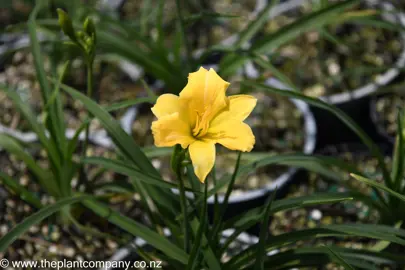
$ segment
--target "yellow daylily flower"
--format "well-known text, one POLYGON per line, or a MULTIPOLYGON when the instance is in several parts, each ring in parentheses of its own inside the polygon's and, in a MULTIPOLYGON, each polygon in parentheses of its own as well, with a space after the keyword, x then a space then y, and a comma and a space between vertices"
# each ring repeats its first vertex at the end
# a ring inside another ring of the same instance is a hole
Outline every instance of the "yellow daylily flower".
POLYGON ((159 147, 169 147, 180 144, 183 149, 188 148, 196 175, 203 184, 207 176, 213 167, 216 153, 215 144, 219 143, 229 149, 247 152, 251 151, 255 142, 255 138, 250 127, 244 121, 256 106, 257 100, 253 96, 243 95, 226 96, 226 90, 230 84, 222 79, 213 69, 207 70, 202 67, 197 71, 189 74, 188 83, 178 96, 171 94, 164 94, 159 97, 152 111, 157 118, 152 124, 152 132, 154 137, 155 145, 159 147))

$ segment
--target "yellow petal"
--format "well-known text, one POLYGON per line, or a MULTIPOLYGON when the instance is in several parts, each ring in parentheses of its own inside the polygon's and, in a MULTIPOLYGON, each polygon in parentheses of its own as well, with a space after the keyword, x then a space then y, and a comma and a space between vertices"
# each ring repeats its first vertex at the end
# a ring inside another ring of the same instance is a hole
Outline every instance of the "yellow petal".
POLYGON ((219 125, 214 126, 210 126, 207 134, 204 138, 212 140, 222 145, 231 150, 237 150, 245 152, 249 152, 252 150, 255 143, 255 138, 253 133, 250 127, 245 123, 238 120, 233 119, 229 119, 227 122, 223 122, 219 125))
POLYGON ((192 99, 199 91, 203 91, 203 90, 205 86, 206 75, 208 72, 205 68, 201 67, 198 71, 191 73, 189 73, 188 79, 188 83, 180 93, 179 95, 181 98, 188 99, 192 99))
POLYGON ((228 103, 228 99, 225 94, 228 87, 229 83, 225 81, 212 69, 208 70, 201 68, 196 72, 190 73, 188 83, 180 94, 180 99, 185 101, 188 105, 188 112, 190 125, 194 126, 193 135, 201 137, 206 133, 211 120, 218 112, 227 107, 228 103))
POLYGON ((236 95, 228 97, 229 101, 228 106, 219 112, 211 122, 209 126, 218 126, 225 123, 231 119, 240 121, 244 121, 250 114, 256 105, 257 101, 255 97, 248 95, 236 95))
POLYGON ((175 113, 180 111, 180 106, 179 97, 175 95, 171 94, 162 94, 157 100, 155 105, 151 109, 154 115, 158 118, 175 113))
POLYGON ((214 115, 228 105, 228 100, 225 94, 227 89, 230 84, 222 79, 211 67, 206 76, 206 83, 203 95, 203 100, 206 111, 209 108, 211 111, 211 117, 216 116, 214 115))
POLYGON ((212 169, 215 161, 215 143, 212 141, 205 141, 197 140, 192 143, 189 147, 189 151, 192 162, 193 163, 194 171, 196 175, 203 184, 207 176, 212 169))
POLYGON ((227 99, 225 95, 226 90, 230 84, 223 80, 212 68, 208 71, 202 67, 196 72, 189 74, 188 82, 185 88, 180 92, 180 98, 185 99, 189 99, 194 110, 199 112, 200 114, 204 113, 207 109, 211 110, 216 109, 221 109, 227 105, 227 99))
POLYGON ((172 114, 164 116, 160 118, 152 123, 152 132, 154 137, 155 145, 159 147, 170 147, 179 144, 184 148, 185 148, 195 140, 191 135, 190 127, 187 122, 186 122, 179 117, 179 113, 176 112, 172 114))

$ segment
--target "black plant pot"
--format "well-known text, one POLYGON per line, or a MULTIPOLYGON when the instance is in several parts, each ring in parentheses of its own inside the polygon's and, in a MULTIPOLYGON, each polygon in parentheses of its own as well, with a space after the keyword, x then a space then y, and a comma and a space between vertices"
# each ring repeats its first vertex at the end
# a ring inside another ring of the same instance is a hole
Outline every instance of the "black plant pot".
MULTIPOLYGON (((382 74, 377 75, 375 80, 371 79, 369 83, 356 89, 352 89, 348 92, 321 97, 320 99, 332 105, 337 107, 349 116, 374 140, 378 141, 382 138, 377 131, 369 113, 370 109, 371 95, 375 93, 379 88, 388 84, 394 80, 399 73, 401 68, 405 65, 405 36, 402 32, 400 36, 402 44, 402 50, 396 61, 391 68, 386 71, 382 74)), ((317 149, 321 149, 327 145, 348 142, 360 142, 359 137, 339 119, 331 113, 323 109, 310 105, 310 108, 314 115, 316 122, 318 132, 317 139, 317 149)), ((387 1, 367 0, 366 4, 381 10, 383 20, 392 23, 399 24, 403 26, 405 21, 405 15, 401 13, 392 13, 394 6, 387 1)), ((309 2, 305 0, 289 0, 281 3, 272 10, 269 15, 269 20, 284 13, 298 8, 309 2)))
MULTIPOLYGON (((238 215, 252 208, 263 206, 271 193, 277 189, 276 198, 279 199, 285 197, 291 184, 295 182, 301 181, 306 178, 306 172, 297 168, 288 168, 286 172, 277 177, 275 180, 260 188, 252 190, 244 191, 241 193, 231 195, 228 202, 229 203, 224 218, 227 219, 238 215)), ((307 104, 299 100, 291 99, 291 100, 301 113, 303 118, 304 137, 305 138, 302 152, 306 154, 312 154, 315 148, 317 136, 317 131, 314 117, 307 104)), ((214 211, 214 196, 208 199, 209 206, 208 209, 211 219, 214 211)), ((222 202, 224 198, 224 194, 219 194, 218 198, 219 202, 222 202)))
MULTIPOLYGON (((373 95, 379 88, 392 82, 399 74, 401 69, 405 64, 405 36, 402 32, 400 35, 402 43, 402 50, 396 61, 391 68, 386 71, 382 74, 377 75, 376 79, 372 80, 367 84, 357 89, 354 89, 347 93, 337 94, 320 98, 329 103, 337 107, 349 116, 375 141, 382 141, 382 136, 375 126, 373 119, 370 116, 370 112, 373 95)), ((340 120, 332 114, 322 109, 312 106, 311 107, 317 122, 318 132, 317 149, 321 149, 327 145, 332 144, 336 144, 348 142, 361 142, 360 138, 340 120)), ((401 13, 394 15, 390 12, 395 8, 387 1, 381 1, 369 0, 367 3, 383 11, 382 18, 388 22, 404 25, 405 14, 401 13)))
MULTIPOLYGON (((348 142, 357 143, 361 142, 361 141, 357 134, 332 113, 320 108, 314 106, 310 106, 315 118, 318 131, 317 149, 321 149, 328 145, 348 142)), ((381 139, 369 114, 370 109, 371 97, 369 96, 363 96, 363 97, 352 99, 338 103, 329 103, 333 106, 335 106, 352 118, 354 122, 358 124, 374 141, 380 141, 381 139)))

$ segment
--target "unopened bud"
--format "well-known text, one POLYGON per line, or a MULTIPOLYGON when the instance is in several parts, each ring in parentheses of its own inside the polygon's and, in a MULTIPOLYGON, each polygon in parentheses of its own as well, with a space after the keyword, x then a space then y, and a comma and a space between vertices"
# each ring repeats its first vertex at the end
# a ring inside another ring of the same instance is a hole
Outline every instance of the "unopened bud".
POLYGON ((73 26, 71 21, 67 13, 61 9, 57 9, 58 16, 58 20, 59 24, 65 35, 66 35, 73 41, 77 42, 77 40, 73 26))

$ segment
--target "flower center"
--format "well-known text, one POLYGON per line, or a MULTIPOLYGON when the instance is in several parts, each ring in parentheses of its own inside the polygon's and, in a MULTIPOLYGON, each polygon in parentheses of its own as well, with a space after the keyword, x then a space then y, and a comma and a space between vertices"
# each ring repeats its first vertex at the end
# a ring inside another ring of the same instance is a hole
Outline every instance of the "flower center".
POLYGON ((206 113, 202 114, 196 112, 197 116, 196 117, 196 122, 195 126, 192 131, 192 133, 195 138, 199 138, 203 137, 207 133, 209 125, 209 121, 207 121, 206 113))

